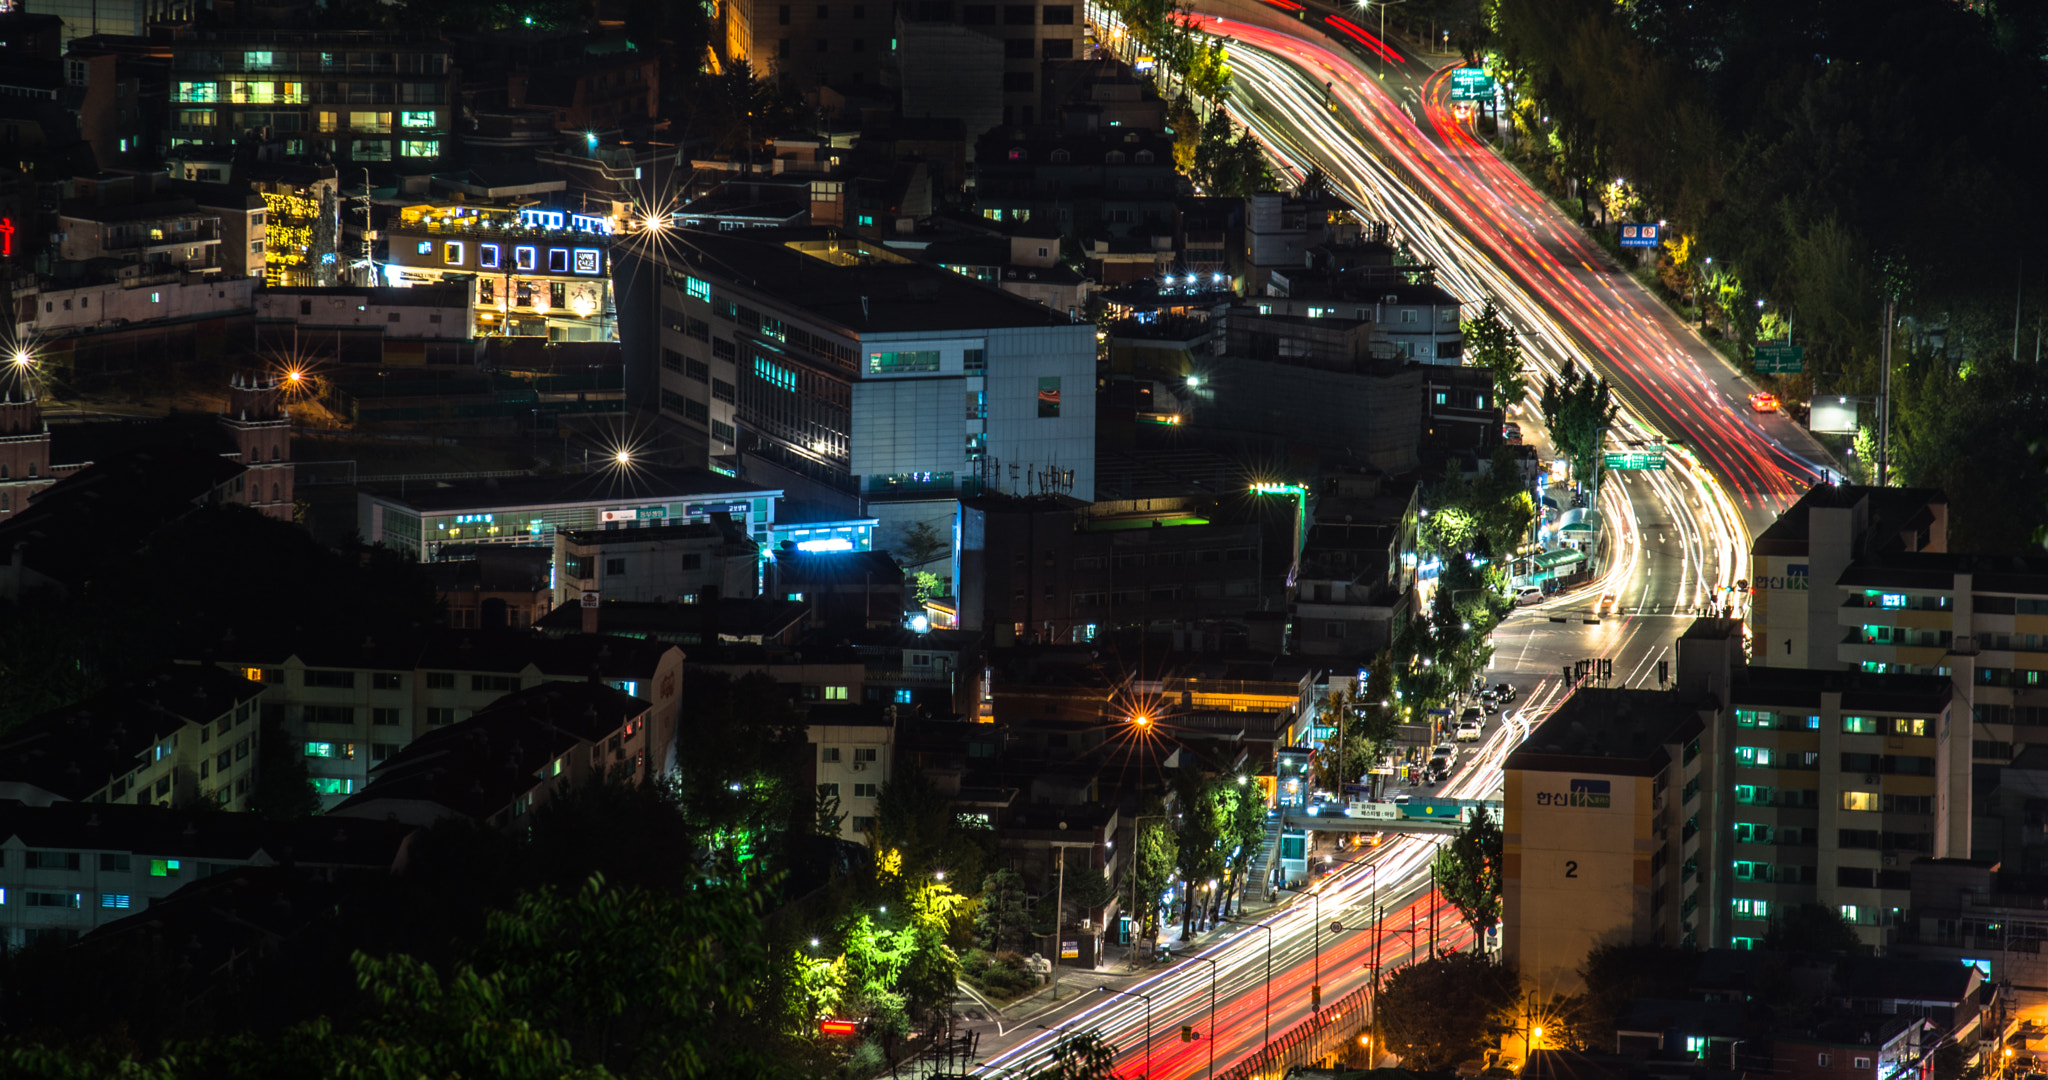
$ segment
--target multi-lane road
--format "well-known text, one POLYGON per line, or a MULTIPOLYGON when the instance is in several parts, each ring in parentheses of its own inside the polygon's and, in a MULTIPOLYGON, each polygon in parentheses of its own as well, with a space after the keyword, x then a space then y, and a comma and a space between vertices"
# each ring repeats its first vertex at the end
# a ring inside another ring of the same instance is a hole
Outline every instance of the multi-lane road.
MULTIPOLYGON (((1390 225, 1438 270, 1440 283, 1472 307, 1493 298, 1528 341, 1535 382, 1570 365, 1608 378, 1623 406, 1610 443, 1669 445, 1665 470, 1614 474, 1599 493, 1607 525, 1607 564, 1601 580, 1571 595, 1519 610, 1496 633, 1495 675, 1519 683, 1525 698, 1515 720, 1498 725, 1444 791, 1462 797, 1497 798, 1503 761, 1517 740, 1568 692, 1560 667, 1587 656, 1613 660, 1613 685, 1656 685, 1657 666, 1686 622, 1703 614, 1740 612, 1750 537, 1837 465, 1788 417, 1751 411, 1748 381, 1477 137, 1445 104, 1452 57, 1426 57, 1381 40, 1358 11, 1302 0, 1204 0, 1196 17, 1204 30, 1231 39, 1232 111, 1296 177, 1315 167, 1356 206, 1390 225)), ((1429 839, 1395 839, 1324 879, 1319 903, 1300 897, 1261 928, 1242 929, 1209 946, 1204 956, 1120 987, 1126 994, 1098 994, 984 1042, 986 1071, 1040 1067, 1062 1031, 1100 1030, 1117 1046, 1120 1075, 1188 1078, 1235 1063, 1310 1014, 1309 986, 1319 977, 1326 1003, 1370 981, 1375 944, 1382 969, 1396 966, 1429 949, 1409 928, 1435 923, 1438 945, 1469 945, 1470 931, 1426 890, 1429 839), (1374 887, 1385 915, 1372 928, 1367 912, 1374 887), (1180 1042, 1183 1023, 1214 1041, 1180 1042), (1212 973, 1218 1002, 1213 1028, 1208 1016, 1212 973), (1345 934, 1327 933, 1331 921, 1348 922, 1345 934)))

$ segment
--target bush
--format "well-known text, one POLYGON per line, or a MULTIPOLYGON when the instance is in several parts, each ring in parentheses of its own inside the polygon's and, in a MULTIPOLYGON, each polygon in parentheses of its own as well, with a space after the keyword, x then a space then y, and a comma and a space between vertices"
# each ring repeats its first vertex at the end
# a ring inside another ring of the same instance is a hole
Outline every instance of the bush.
POLYGON ((961 958, 961 970, 967 976, 978 979, 982 978, 994 962, 988 953, 979 949, 970 949, 961 958))

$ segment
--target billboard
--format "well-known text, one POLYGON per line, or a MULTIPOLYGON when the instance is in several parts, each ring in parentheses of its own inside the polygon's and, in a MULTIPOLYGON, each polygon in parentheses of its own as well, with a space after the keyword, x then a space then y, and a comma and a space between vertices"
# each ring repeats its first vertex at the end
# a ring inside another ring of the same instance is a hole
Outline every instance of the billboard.
POLYGON ((1854 434, 1857 430, 1858 403, 1856 399, 1847 397, 1817 396, 1811 399, 1809 426, 1813 433, 1841 434, 1854 434))

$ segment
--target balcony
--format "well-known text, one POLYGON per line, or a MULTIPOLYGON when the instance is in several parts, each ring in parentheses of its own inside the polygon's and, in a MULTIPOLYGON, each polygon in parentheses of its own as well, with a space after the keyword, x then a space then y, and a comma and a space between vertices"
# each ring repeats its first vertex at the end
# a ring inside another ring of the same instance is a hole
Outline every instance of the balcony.
POLYGON ((220 239, 218 224, 211 222, 183 230, 167 229, 151 229, 137 230, 132 235, 104 237, 100 246, 105 252, 132 251, 166 251, 180 247, 218 243, 220 239))

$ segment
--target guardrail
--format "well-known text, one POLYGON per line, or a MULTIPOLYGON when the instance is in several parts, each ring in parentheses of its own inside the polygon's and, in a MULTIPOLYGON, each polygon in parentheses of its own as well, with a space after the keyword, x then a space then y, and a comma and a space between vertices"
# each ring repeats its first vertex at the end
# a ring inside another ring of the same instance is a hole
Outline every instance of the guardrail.
POLYGON ((1289 1069, 1305 1066, 1329 1056, 1350 1040, 1354 1031, 1364 1027, 1369 1016, 1372 988, 1368 986, 1354 990, 1271 1042, 1255 1054, 1220 1074, 1222 1080, 1266 1080, 1283 1076, 1289 1069))

